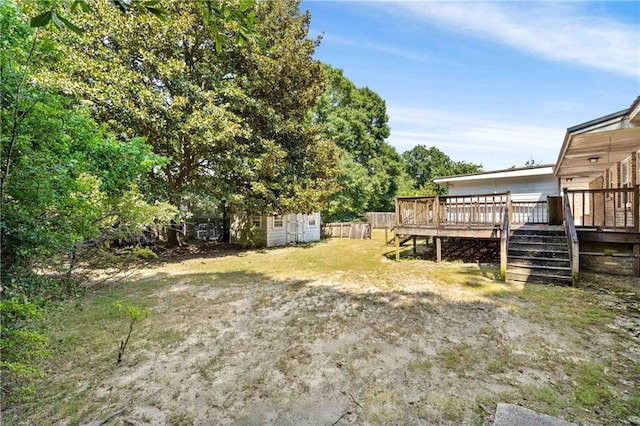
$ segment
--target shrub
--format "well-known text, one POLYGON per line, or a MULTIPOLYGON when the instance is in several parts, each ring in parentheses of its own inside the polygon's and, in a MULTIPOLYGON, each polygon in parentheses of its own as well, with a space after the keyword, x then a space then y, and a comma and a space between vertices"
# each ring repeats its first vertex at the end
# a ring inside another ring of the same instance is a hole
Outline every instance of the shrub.
POLYGON ((27 399, 35 392, 33 381, 37 378, 44 376, 44 372, 38 367, 38 363, 42 358, 47 356, 48 352, 46 348, 47 338, 42 332, 41 328, 42 312, 36 304, 20 297, 14 297, 0 301, 0 372, 2 376, 2 406, 4 407, 8 402, 27 399))

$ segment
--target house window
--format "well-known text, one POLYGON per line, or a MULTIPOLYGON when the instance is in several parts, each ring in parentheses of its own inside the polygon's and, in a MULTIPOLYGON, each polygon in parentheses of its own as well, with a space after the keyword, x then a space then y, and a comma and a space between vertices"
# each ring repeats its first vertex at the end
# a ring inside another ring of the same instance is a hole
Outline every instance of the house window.
POLYGON ((311 226, 316 226, 316 219, 315 214, 309 217, 308 225, 311 226))
POLYGON ((252 224, 252 227, 256 228, 260 228, 261 226, 261 217, 259 216, 252 216, 251 220, 252 224))
POLYGON ((274 216, 274 220, 273 225, 274 228, 282 228, 283 226, 283 216, 281 215, 276 215, 278 216, 274 216))
POLYGON ((621 183, 623 188, 629 187, 631 182, 630 163, 630 159, 627 159, 621 163, 621 183))

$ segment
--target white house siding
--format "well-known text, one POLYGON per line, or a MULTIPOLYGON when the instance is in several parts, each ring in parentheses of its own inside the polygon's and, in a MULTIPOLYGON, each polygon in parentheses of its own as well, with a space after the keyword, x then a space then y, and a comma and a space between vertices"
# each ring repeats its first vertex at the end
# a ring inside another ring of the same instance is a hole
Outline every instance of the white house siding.
POLYGON ((547 221, 548 208, 546 203, 535 203, 547 201, 547 196, 556 196, 560 194, 558 180, 554 175, 540 175, 479 179, 466 181, 462 180, 448 183, 448 194, 453 196, 483 194, 494 194, 511 192, 512 202, 528 202, 524 204, 514 204, 513 215, 514 223, 538 223, 547 221))
POLYGON ((546 201, 547 195, 556 196, 560 194, 558 180, 555 176, 544 175, 532 176, 492 179, 481 179, 468 181, 448 182, 448 194, 457 196, 462 195, 487 194, 511 192, 513 201, 546 201))

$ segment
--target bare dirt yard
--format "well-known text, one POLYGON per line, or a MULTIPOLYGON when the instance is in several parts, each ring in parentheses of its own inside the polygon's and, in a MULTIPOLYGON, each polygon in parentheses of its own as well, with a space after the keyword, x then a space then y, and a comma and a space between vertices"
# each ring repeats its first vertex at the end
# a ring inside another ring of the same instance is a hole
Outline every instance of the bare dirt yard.
POLYGON ((243 251, 213 249, 204 254, 154 264, 117 283, 92 290, 86 296, 63 305, 49 318, 52 356, 46 364, 47 373, 34 400, 11 407, 3 413, 3 424, 181 425, 236 424, 319 425, 378 424, 491 424, 497 402, 512 403, 581 424, 640 424, 640 281, 635 278, 585 274, 579 288, 499 282, 495 265, 455 262, 436 264, 422 256, 412 258, 408 249, 400 262, 393 261, 393 249, 383 246, 383 236, 375 234, 373 241, 332 240, 296 247, 243 251), (148 308, 149 316, 136 324, 121 365, 116 365, 119 343, 128 331, 127 318, 114 307, 114 302, 148 308))

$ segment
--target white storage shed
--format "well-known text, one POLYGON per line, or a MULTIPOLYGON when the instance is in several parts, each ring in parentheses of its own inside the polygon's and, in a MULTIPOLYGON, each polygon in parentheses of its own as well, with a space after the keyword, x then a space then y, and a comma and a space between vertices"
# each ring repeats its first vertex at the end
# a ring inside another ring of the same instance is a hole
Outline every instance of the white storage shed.
POLYGON ((274 247, 320 240, 321 232, 321 221, 319 211, 307 214, 301 213, 294 213, 282 215, 235 216, 231 224, 230 239, 231 243, 248 244, 258 246, 274 247))

